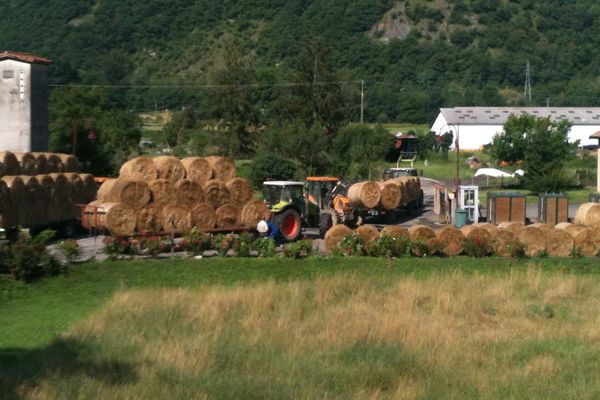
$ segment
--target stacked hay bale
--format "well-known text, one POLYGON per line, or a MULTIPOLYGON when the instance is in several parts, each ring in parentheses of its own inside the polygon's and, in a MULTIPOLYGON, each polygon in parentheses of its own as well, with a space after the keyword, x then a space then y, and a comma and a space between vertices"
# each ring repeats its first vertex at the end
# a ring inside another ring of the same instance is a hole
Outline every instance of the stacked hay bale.
POLYGON ((96 195, 96 183, 94 177, 89 174, 78 174, 79 163, 76 157, 72 155, 51 153, 13 153, 5 151, 0 153, 0 178, 2 182, 0 186, 0 226, 7 228, 19 227, 26 228, 35 228, 49 226, 76 219, 81 215, 79 209, 75 204, 85 204, 95 199, 96 195))
POLYGON ((233 160, 223 157, 191 157, 180 160, 175 157, 161 156, 156 158, 138 157, 127 161, 120 169, 119 177, 105 182, 99 189, 97 201, 89 206, 99 207, 99 212, 108 214, 94 227, 105 229, 116 235, 129 235, 135 232, 166 232, 180 234, 187 233, 194 227, 204 230, 215 228, 227 228, 241 225, 252 229, 260 220, 268 218, 269 210, 263 201, 253 198, 253 190, 249 181, 236 177, 236 169, 233 160), (116 213, 117 217, 109 219, 109 213, 116 213), (123 208, 129 210, 129 216, 122 212, 123 208), (117 208, 112 203, 116 203, 121 206, 117 208))

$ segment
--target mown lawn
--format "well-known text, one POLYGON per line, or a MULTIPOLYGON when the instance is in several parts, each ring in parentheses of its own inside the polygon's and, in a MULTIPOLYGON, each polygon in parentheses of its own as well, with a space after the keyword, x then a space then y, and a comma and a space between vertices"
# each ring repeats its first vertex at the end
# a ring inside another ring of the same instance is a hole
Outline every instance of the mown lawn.
POLYGON ((69 274, 28 285, 2 280, 0 288, 0 386, 4 398, 448 398, 597 398, 600 393, 600 381, 596 380, 600 353, 600 319, 596 314, 600 301, 600 277, 597 259, 473 259, 459 257, 422 259, 314 258, 305 260, 255 259, 165 260, 93 263, 76 266, 69 274))

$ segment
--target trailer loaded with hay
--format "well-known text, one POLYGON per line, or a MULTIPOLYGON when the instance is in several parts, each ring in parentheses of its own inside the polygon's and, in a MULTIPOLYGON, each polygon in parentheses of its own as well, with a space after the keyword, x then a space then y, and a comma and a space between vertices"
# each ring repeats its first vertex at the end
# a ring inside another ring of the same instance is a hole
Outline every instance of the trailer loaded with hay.
POLYGON ((254 198, 252 187, 249 181, 236 177, 236 168, 233 160, 223 157, 189 157, 181 160, 172 156, 138 157, 126 162, 120 169, 119 177, 105 181, 98 191, 98 197, 83 208, 82 225, 87 229, 122 237, 153 235, 184 235, 195 229, 204 232, 228 232, 243 231, 255 228, 259 221, 268 218, 269 210, 263 201, 254 198))

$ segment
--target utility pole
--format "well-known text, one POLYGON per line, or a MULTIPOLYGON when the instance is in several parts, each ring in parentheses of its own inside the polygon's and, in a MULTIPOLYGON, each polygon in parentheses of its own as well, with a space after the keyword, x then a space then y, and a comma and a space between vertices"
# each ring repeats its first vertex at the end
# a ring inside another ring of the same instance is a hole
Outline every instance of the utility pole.
POLYGON ((531 89, 530 62, 531 61, 527 60, 526 65, 526 75, 524 91, 524 99, 531 103, 531 96, 532 98, 531 89))
POLYGON ((360 113, 360 123, 362 124, 364 121, 364 80, 361 80, 361 94, 360 113))

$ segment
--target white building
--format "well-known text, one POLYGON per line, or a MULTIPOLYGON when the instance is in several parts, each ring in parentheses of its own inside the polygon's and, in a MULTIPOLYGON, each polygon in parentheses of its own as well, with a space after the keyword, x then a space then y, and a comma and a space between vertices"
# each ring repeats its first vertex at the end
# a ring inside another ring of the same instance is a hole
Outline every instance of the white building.
POLYGON ((26 53, 4 51, 0 53, 0 151, 26 152, 31 151, 47 151, 49 130, 48 125, 48 66, 52 61, 26 53))
POLYGON ((600 107, 585 108, 571 107, 456 107, 454 108, 442 108, 431 129, 437 135, 452 131, 455 141, 458 136, 460 149, 473 150, 481 149, 483 145, 490 143, 495 135, 503 131, 503 126, 510 115, 520 115, 524 114, 556 120, 566 119, 570 121, 572 125, 569 135, 570 142, 580 140, 580 146, 597 145, 596 141, 589 138, 593 133, 600 131, 600 107))

